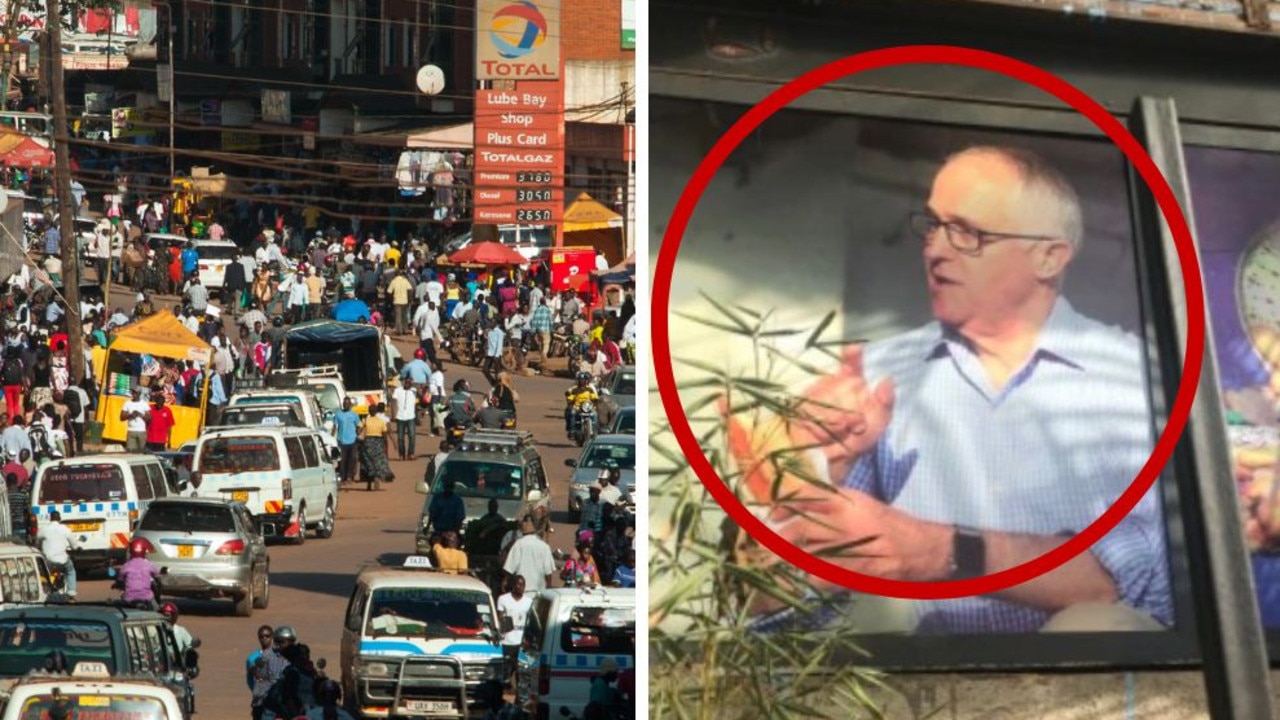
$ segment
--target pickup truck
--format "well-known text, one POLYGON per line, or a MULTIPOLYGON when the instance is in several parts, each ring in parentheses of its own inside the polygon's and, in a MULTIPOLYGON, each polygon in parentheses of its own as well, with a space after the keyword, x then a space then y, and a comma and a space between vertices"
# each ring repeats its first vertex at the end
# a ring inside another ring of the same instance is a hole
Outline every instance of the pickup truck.
POLYGON ((314 320, 295 325, 285 333, 280 353, 281 367, 288 371, 301 372, 306 369, 321 366, 336 366, 345 394, 354 400, 353 410, 364 415, 371 405, 387 400, 387 381, 395 369, 386 349, 382 331, 375 326, 329 320, 314 320))

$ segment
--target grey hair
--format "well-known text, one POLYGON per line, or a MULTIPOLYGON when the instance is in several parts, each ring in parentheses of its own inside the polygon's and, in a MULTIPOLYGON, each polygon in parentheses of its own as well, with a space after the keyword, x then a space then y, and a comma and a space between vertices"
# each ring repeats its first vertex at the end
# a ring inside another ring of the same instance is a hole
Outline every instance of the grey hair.
POLYGON ((946 164, 963 157, 974 155, 993 155, 1004 159, 1014 165, 1023 181, 1023 190, 1048 201, 1045 205, 1046 212, 1052 212, 1056 217, 1052 218, 1062 234, 1077 252, 1082 248, 1084 232, 1083 214, 1079 197, 1073 185, 1063 173, 1032 151, 1015 147, 978 145, 970 147, 953 154, 947 158, 946 164))

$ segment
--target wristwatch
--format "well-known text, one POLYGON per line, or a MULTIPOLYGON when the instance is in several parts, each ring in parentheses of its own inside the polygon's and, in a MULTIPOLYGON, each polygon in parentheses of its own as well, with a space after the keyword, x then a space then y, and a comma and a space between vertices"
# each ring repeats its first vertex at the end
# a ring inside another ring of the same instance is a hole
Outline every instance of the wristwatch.
POLYGON ((985 541, 980 531, 974 528, 956 525, 954 529, 952 555, 952 579, 968 579, 983 576, 986 571, 986 554, 985 541))

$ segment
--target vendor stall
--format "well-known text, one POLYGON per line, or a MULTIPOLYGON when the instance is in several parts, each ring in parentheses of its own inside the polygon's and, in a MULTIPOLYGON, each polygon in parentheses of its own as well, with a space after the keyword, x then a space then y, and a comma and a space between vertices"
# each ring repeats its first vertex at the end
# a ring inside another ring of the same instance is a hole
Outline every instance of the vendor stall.
POLYGON ((203 425, 208 394, 209 374, 207 370, 211 357, 211 346, 192 333, 171 313, 161 312, 124 327, 113 333, 106 360, 106 377, 101 389, 96 420, 102 424, 102 440, 122 442, 126 439, 126 424, 120 417, 122 406, 129 401, 132 388, 140 386, 158 390, 156 377, 146 373, 146 366, 160 358, 183 362, 191 359, 203 369, 198 406, 174 404, 169 407, 175 419, 169 447, 178 447, 198 436, 203 425))

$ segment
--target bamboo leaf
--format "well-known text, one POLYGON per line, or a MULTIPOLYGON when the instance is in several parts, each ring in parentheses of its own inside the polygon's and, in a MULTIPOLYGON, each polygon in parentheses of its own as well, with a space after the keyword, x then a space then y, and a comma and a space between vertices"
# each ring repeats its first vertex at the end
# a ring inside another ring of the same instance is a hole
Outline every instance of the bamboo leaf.
POLYGON ((750 325, 727 307, 704 292, 699 291, 699 295, 707 302, 725 317, 738 326, 746 333, 750 334, 751 330, 750 325))
POLYGON ((811 333, 806 341, 805 346, 807 348, 815 347, 821 336, 836 318, 837 314, 835 310, 832 310, 824 317, 811 333))
POLYGON ((723 331, 736 335, 749 337, 753 334, 751 328, 745 328, 735 325, 728 325, 679 311, 672 313, 678 317, 688 320, 701 326, 723 331))

